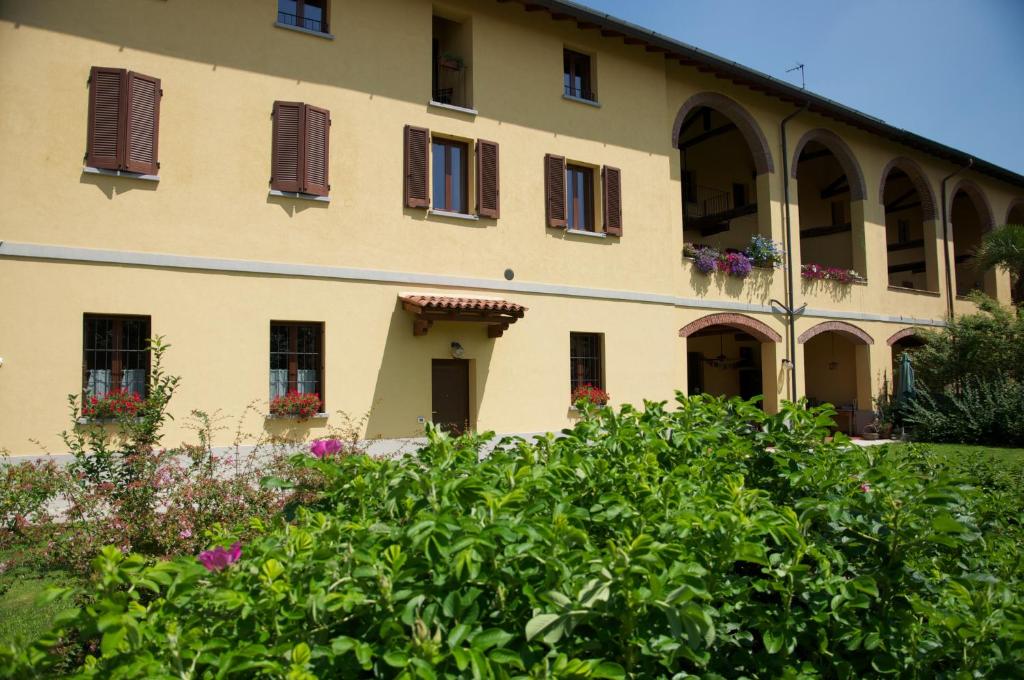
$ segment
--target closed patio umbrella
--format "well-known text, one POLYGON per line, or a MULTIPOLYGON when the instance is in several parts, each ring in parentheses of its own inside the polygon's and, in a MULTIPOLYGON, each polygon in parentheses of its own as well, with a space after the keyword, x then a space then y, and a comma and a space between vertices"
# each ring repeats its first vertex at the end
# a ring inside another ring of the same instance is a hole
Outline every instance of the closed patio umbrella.
POLYGON ((909 354, 910 353, 904 352, 901 357, 898 373, 897 389, 895 398, 898 403, 902 403, 911 399, 916 395, 914 373, 909 354))

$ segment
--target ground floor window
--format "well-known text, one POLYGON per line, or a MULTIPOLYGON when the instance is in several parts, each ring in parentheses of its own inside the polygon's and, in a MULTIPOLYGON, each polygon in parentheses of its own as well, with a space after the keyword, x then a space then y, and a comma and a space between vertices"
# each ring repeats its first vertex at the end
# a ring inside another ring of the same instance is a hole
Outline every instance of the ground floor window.
POLYGON ((605 389, 603 369, 602 335, 597 333, 585 333, 571 332, 570 337, 570 390, 573 394, 577 388, 587 385, 605 389))
POLYGON ((150 359, 149 345, 150 331, 150 318, 146 316, 118 316, 86 314, 84 320, 83 390, 87 397, 103 397, 114 391, 122 391, 146 397, 150 359))
POLYGON ((275 322, 271 322, 270 345, 270 399, 283 396, 290 392, 319 395, 322 409, 324 398, 323 369, 323 324, 303 322, 275 322))

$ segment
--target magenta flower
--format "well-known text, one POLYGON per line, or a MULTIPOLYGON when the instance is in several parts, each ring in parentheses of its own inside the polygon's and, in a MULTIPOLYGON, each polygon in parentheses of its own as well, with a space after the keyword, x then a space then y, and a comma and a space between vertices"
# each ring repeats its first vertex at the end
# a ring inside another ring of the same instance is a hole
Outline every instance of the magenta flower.
POLYGON ((213 549, 202 552, 198 557, 198 561, 209 571, 219 571, 236 562, 240 559, 241 553, 241 543, 236 541, 229 549, 219 546, 213 549))
POLYGON ((862 483, 859 488, 861 492, 867 493, 871 492, 871 488, 869 484, 865 483, 862 483))
POLYGON ((342 446, 340 441, 336 439, 321 439, 313 442, 310 447, 311 454, 320 459, 334 455, 340 451, 342 446))

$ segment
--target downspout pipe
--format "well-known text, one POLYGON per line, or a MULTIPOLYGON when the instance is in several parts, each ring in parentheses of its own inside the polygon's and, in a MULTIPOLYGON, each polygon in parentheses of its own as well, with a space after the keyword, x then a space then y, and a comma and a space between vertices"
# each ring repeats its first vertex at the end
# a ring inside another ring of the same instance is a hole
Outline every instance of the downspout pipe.
POLYGON ((787 292, 787 308, 789 344, 790 376, 790 401, 797 401, 796 373, 796 351, 794 286, 793 251, 792 245, 793 241, 791 225, 789 175, 789 166, 786 126, 789 121, 809 108, 810 102, 806 101, 803 106, 785 117, 780 124, 780 133, 782 157, 782 175, 784 199, 784 233, 786 244, 787 292))
POLYGON ((947 213, 947 182, 960 173, 972 167, 975 159, 969 158, 967 164, 951 173, 941 180, 941 214, 943 234, 947 308, 948 318, 953 321, 954 315, 954 306, 955 292, 953 288, 952 273, 950 256, 949 229, 947 213))

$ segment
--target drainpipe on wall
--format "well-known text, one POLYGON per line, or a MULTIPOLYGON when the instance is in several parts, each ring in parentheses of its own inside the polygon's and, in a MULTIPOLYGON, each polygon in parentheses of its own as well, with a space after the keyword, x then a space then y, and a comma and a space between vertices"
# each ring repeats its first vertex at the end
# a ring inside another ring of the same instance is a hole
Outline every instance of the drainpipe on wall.
POLYGON ((975 159, 969 158, 967 164, 946 176, 941 182, 941 211, 943 235, 947 304, 948 317, 952 321, 954 317, 954 306, 955 292, 952 288, 952 274, 949 250, 949 229, 947 217, 947 205, 946 182, 956 175, 972 167, 975 159))
POLYGON ((787 139, 786 134, 786 125, 789 121, 808 109, 810 102, 808 101, 799 109, 786 116, 780 123, 780 132, 782 156, 782 175, 784 194, 784 211, 787 269, 787 312, 789 332, 789 346, 788 350, 790 365, 790 400, 795 402, 797 398, 796 379, 796 354, 794 283, 791 222, 787 139))

